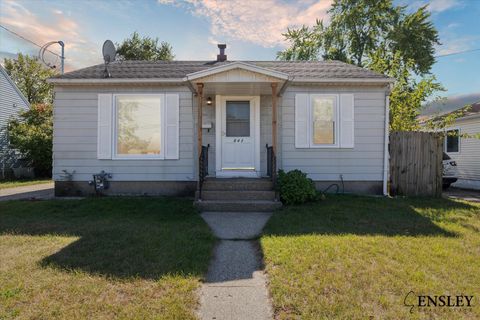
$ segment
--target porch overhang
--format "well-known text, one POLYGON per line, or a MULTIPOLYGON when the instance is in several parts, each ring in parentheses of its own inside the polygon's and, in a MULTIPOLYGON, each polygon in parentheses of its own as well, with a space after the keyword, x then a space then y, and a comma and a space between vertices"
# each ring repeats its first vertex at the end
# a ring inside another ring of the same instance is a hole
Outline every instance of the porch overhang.
POLYGON ((197 93, 195 89, 200 82, 203 86, 203 94, 210 95, 256 95, 271 94, 271 86, 274 82, 279 87, 283 87, 290 82, 287 74, 271 70, 254 65, 242 62, 233 62, 227 64, 187 75, 184 80, 194 93, 197 93))
MULTIPOLYGON (((205 82, 214 81, 218 79, 213 76, 233 70, 241 70, 249 72, 270 78, 269 80, 285 81, 289 79, 288 74, 264 68, 251 64, 237 61, 216 67, 188 74, 184 79, 186 81, 201 82, 205 82)), ((239 77, 232 80, 244 82, 250 82, 257 79, 254 76, 253 79, 239 77)), ((260 82, 268 80, 264 78, 260 78, 259 81, 260 82)))

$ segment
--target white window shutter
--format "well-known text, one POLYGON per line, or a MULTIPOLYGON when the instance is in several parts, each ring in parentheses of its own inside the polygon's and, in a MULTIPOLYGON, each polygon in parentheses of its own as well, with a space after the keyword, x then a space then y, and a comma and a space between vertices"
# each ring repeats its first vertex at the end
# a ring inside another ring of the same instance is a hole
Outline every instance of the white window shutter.
POLYGON ((354 148, 354 94, 341 94, 340 97, 340 148, 354 148))
POLYGON ((309 94, 296 94, 295 97, 295 148, 308 148, 309 146, 309 94))
POLYGON ((113 109, 112 98, 113 100, 112 94, 98 94, 98 120, 97 143, 97 159, 112 159, 112 119, 113 109))
POLYGON ((164 129, 165 135, 165 159, 179 159, 179 94, 166 94, 165 102, 165 131, 164 129))

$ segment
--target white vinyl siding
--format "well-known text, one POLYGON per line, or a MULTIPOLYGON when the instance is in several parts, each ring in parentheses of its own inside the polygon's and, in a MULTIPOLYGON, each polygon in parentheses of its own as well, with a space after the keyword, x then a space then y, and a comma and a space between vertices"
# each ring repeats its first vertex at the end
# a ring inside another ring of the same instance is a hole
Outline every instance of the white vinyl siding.
POLYGON ((383 174, 385 103, 386 89, 382 87, 359 87, 297 86, 292 86, 287 89, 280 102, 280 142, 279 167, 287 171, 299 169, 307 173, 315 181, 339 181, 342 174, 344 181, 382 181, 383 174), (344 120, 353 122, 354 145, 353 146, 353 135, 351 140, 342 140, 349 132, 341 133, 340 139, 345 147, 333 148, 297 148, 298 143, 297 132, 296 104, 298 96, 309 94, 337 94, 342 98, 353 100, 353 108, 348 108, 352 118, 344 116, 344 120))
POLYGON ((188 88, 183 86, 149 86, 135 87, 119 85, 115 87, 69 86, 56 86, 54 106, 54 130, 53 147, 54 151, 53 170, 54 180, 62 180, 63 169, 69 172, 75 171, 73 181, 88 181, 92 179, 92 174, 98 173, 102 170, 112 174, 112 181, 196 181, 194 154, 194 113, 192 101, 192 94, 188 88), (106 160, 97 159, 98 95, 103 94, 172 94, 178 96, 178 129, 172 131, 178 131, 178 148, 171 148, 170 155, 177 159, 153 160, 148 161, 128 159, 119 161, 110 159, 106 160))

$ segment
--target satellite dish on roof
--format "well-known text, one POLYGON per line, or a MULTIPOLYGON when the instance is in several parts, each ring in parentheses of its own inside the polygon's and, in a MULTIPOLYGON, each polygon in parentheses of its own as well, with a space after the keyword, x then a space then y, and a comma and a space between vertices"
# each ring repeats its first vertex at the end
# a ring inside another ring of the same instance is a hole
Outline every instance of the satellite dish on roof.
POLYGON ((104 59, 105 63, 109 63, 115 61, 116 55, 116 49, 112 41, 110 40, 106 40, 103 45, 102 52, 104 59))
POLYGON ((114 62, 116 57, 116 49, 112 41, 110 40, 106 40, 103 45, 102 50, 102 52, 105 64, 104 77, 107 78, 111 78, 111 75, 107 67, 110 62, 114 62))

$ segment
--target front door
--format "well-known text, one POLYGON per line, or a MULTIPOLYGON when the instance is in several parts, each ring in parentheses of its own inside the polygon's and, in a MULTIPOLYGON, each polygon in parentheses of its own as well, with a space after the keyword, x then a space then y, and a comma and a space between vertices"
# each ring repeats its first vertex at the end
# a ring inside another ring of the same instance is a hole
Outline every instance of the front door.
POLYGON ((233 176, 256 176, 258 172, 256 155, 257 135, 256 120, 258 107, 255 99, 243 98, 240 97, 232 98, 225 97, 221 106, 221 173, 216 175, 233 176))

